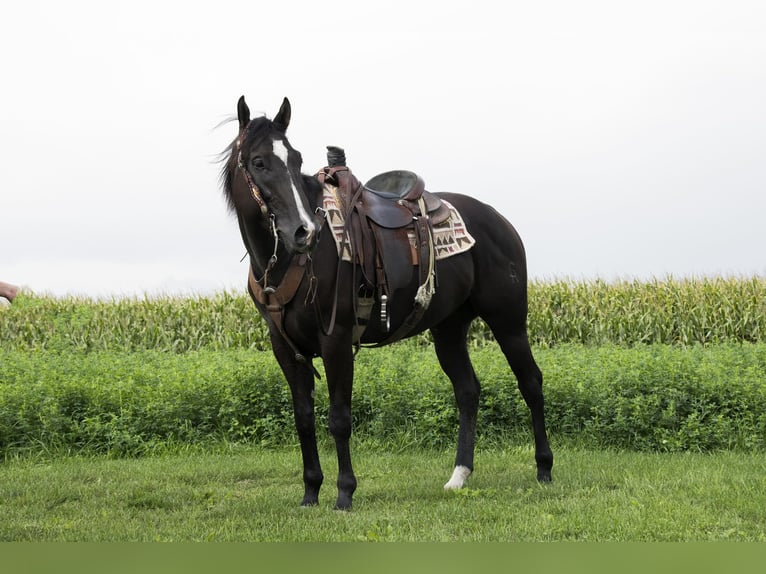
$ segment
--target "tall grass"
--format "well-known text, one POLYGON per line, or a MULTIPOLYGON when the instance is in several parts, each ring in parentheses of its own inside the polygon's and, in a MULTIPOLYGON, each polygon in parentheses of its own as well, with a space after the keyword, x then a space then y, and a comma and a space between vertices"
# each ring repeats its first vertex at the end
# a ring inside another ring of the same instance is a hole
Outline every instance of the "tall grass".
MULTIPOLYGON (((543 347, 572 343, 591 345, 611 344, 625 346, 657 343, 679 345, 766 341, 766 277, 751 277, 609 282, 601 281, 574 281, 532 282, 529 287, 529 333, 533 345, 543 347)), ((132 351, 148 349, 176 352, 204 349, 217 350, 241 348, 265 350, 269 348, 266 327, 246 295, 226 292, 210 297, 114 299, 108 302, 81 298, 54 298, 25 293, 18 297, 13 306, 0 309, 0 350, 113 350, 132 351)), ((483 322, 475 321, 471 333, 471 345, 480 346, 493 338, 483 322)), ((421 343, 431 342, 427 334, 415 341, 421 343)))

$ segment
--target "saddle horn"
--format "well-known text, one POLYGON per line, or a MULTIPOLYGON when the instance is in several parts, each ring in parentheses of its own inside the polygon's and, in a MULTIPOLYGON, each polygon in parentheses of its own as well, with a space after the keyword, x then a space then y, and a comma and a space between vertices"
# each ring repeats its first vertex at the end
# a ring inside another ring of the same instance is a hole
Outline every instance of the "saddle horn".
POLYGON ((338 166, 346 167, 346 158, 344 149, 334 146, 327 146, 327 161, 329 167, 340 167, 338 166))

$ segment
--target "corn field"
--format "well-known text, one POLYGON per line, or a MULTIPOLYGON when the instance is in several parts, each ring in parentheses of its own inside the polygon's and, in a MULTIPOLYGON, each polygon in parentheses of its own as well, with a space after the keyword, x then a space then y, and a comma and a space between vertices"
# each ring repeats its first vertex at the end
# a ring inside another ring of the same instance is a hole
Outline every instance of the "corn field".
MULTIPOLYGON (((623 346, 650 344, 684 345, 766 341, 766 277, 751 277, 609 282, 603 281, 573 281, 531 282, 529 286, 529 333, 533 346, 548 347, 569 343, 589 345, 613 344, 623 346)), ((224 292, 213 296, 138 298, 103 300, 72 297, 55 298, 22 291, 12 306, 0 308, 0 350, 25 350, 132 351, 150 349, 178 352, 196 350, 251 349, 264 350, 269 348, 266 326, 245 293, 224 292)), ((470 346, 480 346, 493 339, 484 322, 475 321, 470 334, 470 346)), ((416 338, 416 343, 428 344, 428 334, 416 338)))
POLYGON ((535 283, 530 286, 530 336, 536 345, 549 346, 564 342, 598 345, 608 343, 630 346, 640 344, 709 344, 727 342, 757 342, 766 339, 766 278, 722 278, 609 283, 601 281, 572 283, 568 282, 535 283))

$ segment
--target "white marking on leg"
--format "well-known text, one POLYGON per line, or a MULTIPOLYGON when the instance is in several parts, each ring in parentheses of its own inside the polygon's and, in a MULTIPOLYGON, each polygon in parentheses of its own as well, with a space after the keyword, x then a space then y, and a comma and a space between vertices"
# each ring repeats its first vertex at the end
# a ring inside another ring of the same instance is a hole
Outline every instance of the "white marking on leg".
POLYGON ((454 490, 461 489, 472 472, 468 467, 459 465, 454 468, 453 473, 449 481, 444 486, 444 490, 454 490))
POLYGON ((276 139, 272 141, 274 155, 278 157, 285 165, 288 169, 288 175, 293 193, 295 202, 299 213, 300 218, 306 228, 314 232, 315 228, 313 220, 305 210, 298 191, 288 167, 288 151, 282 140, 276 139))

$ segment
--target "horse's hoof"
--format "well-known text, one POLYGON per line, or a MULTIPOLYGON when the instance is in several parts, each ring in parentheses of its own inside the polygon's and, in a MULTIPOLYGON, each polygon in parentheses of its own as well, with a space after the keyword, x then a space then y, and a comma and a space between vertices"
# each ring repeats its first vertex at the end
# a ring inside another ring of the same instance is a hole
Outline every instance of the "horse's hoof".
POLYGON ((444 485, 444 489, 448 491, 451 490, 457 490, 462 489, 466 481, 473 471, 465 466, 459 465, 454 468, 453 473, 449 481, 444 485))
POLYGON ((538 482, 543 483, 550 483, 552 482, 552 478, 551 473, 550 471, 539 471, 537 477, 538 482))
POLYGON ((339 496, 333 510, 344 511, 350 511, 352 507, 352 502, 350 497, 339 495, 339 496))

